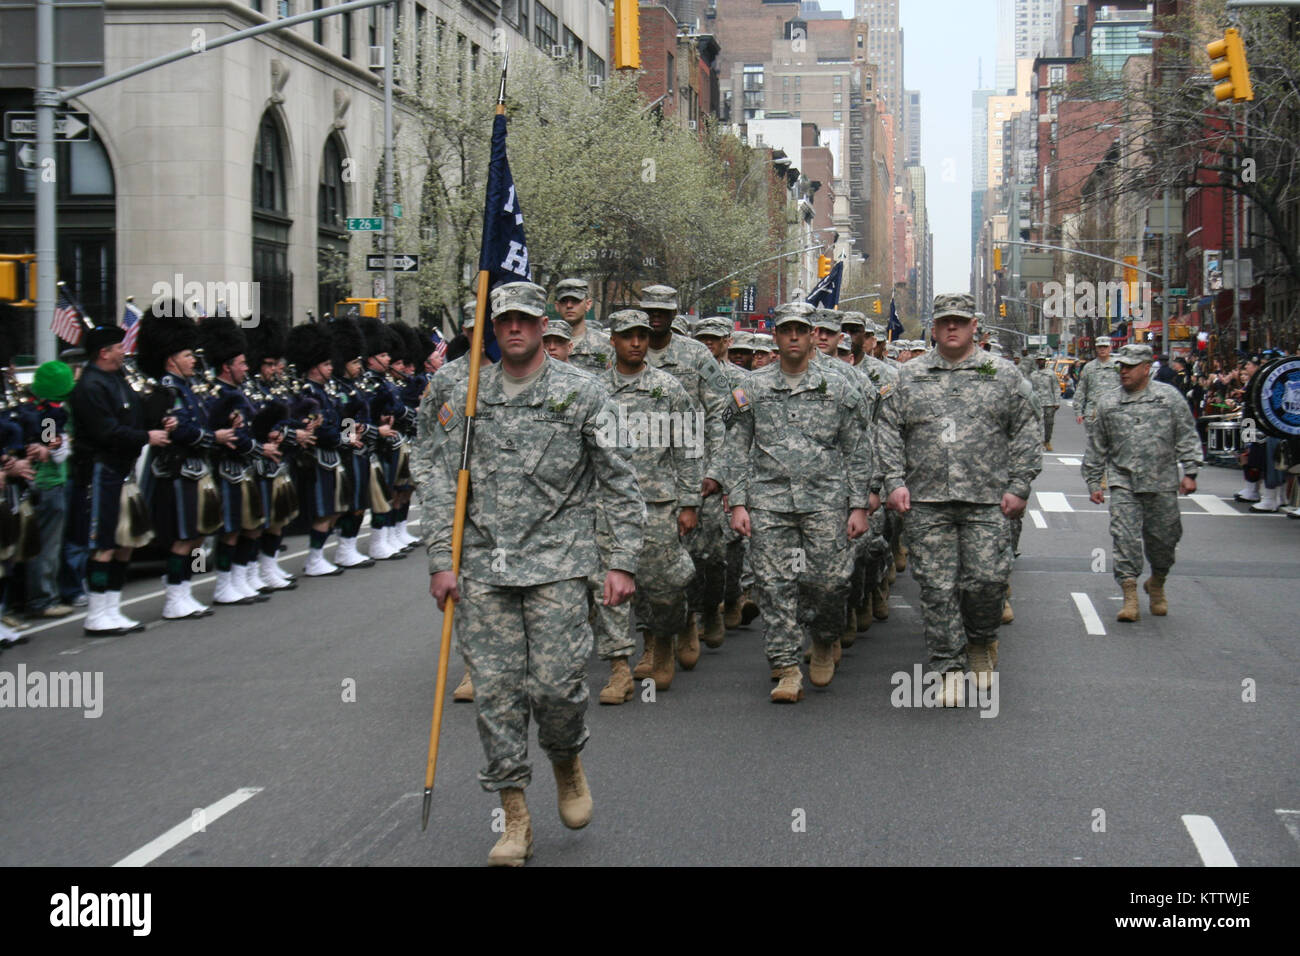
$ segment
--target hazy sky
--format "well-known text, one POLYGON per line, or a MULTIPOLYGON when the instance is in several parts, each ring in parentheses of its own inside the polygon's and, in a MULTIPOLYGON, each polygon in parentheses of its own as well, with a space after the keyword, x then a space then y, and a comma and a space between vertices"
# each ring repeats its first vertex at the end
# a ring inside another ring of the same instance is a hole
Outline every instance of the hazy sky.
MULTIPOLYGON (((921 151, 927 179, 927 208, 934 240, 935 269, 934 293, 969 290, 970 250, 971 138, 971 93, 977 86, 981 61, 985 85, 992 85, 996 51, 996 0, 901 0, 901 23, 904 34, 904 87, 921 91, 921 151)), ((853 0, 821 0, 821 8, 852 14, 853 0)))

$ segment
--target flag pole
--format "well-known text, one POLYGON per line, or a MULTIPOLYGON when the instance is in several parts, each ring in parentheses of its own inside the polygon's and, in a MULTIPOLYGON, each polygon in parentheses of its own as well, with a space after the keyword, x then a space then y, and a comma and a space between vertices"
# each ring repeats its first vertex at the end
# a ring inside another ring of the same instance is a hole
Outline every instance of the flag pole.
MULTIPOLYGON (((475 420, 480 369, 487 312, 489 272, 480 268, 476 283, 475 321, 470 350, 470 363, 465 414, 465 429, 460 468, 457 475, 457 486, 452 535, 452 572, 458 579, 460 567, 469 488, 469 464, 475 420)), ((453 625, 456 602, 449 595, 445 603, 435 688, 435 699, 430 733, 422 809, 422 831, 427 830, 438 757, 453 625)), ((504 114, 505 92, 508 61, 508 54, 502 68, 498 99, 495 110, 497 117, 504 114)), ((483 241, 488 240, 485 228, 483 241)))

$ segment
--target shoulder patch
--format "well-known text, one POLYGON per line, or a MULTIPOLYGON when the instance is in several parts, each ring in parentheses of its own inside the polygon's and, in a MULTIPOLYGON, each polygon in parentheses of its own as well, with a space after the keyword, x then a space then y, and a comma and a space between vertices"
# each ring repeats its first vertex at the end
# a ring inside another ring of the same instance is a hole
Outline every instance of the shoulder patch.
POLYGON ((439 424, 445 428, 451 422, 454 417, 455 413, 449 402, 444 402, 440 408, 437 417, 439 424))
POLYGON ((749 399, 743 388, 738 387, 732 390, 732 396, 737 408, 742 411, 749 407, 749 399))

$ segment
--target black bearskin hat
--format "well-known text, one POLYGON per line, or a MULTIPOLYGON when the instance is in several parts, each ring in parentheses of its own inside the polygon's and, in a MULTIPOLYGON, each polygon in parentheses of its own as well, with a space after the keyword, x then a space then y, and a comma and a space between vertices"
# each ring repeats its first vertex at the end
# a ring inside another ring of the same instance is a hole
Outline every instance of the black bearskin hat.
POLYGON ((368 357, 385 352, 391 355, 400 351, 400 341, 394 331, 378 319, 370 317, 364 317, 357 321, 365 340, 365 355, 368 357))
POLYGON ((423 356, 416 356, 420 349, 419 335, 415 329, 405 323, 396 323, 392 327, 402 341, 402 345, 398 353, 402 360, 418 368, 423 363, 423 356))
POLYGON ((197 328, 192 320, 188 318, 181 303, 157 303, 141 317, 137 343, 137 363, 141 371, 155 379, 160 379, 165 373, 166 362, 171 355, 196 348, 198 337, 197 328))
POLYGON ((248 348, 246 338, 243 331, 234 319, 222 316, 211 316, 201 320, 198 327, 199 345, 203 351, 206 364, 213 374, 219 374, 221 366, 242 354, 246 355, 248 348))
POLYGON ((323 327, 314 323, 303 323, 294 326, 287 335, 285 347, 285 358, 303 375, 316 366, 333 359, 333 345, 328 331, 323 327))
POLYGON ((345 317, 335 317, 329 324, 330 333, 334 343, 334 359, 336 373, 342 375, 346 363, 351 360, 366 357, 366 341, 356 319, 345 317))
POLYGON ((248 347, 247 358, 251 369, 256 373, 262 361, 268 358, 278 359, 283 357, 287 330, 283 320, 264 315, 259 317, 258 324, 243 328, 248 347))

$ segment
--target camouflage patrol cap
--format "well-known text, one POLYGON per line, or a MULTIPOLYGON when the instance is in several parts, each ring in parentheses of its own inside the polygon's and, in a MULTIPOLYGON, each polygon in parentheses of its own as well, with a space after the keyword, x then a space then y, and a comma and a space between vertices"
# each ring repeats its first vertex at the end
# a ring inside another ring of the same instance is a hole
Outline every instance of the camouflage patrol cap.
POLYGON ((671 325, 672 330, 677 333, 684 335, 691 335, 691 323, 688 316, 679 314, 674 319, 671 325))
POLYGON ((756 347, 755 336, 748 331, 740 330, 732 333, 729 351, 755 351, 756 347))
POLYGON ((1112 347, 1112 339, 1108 336, 1100 336, 1095 341, 1095 347, 1112 347))
POLYGON ((819 307, 815 309, 814 324, 814 328, 825 329, 836 332, 841 332, 841 315, 837 311, 819 307))
POLYGON ((852 352, 853 346, 852 337, 847 333, 841 333, 840 341, 837 347, 837 351, 842 352, 852 352))
POLYGON ((933 307, 933 317, 937 319, 944 316, 951 316, 960 317, 972 320, 976 319, 974 297, 966 293, 946 293, 935 296, 933 307))
POLYGON ((772 353, 776 351, 775 343, 771 335, 766 333, 756 333, 751 335, 753 343, 753 351, 760 352, 772 353))
POLYGON ((562 319, 549 319, 543 338, 556 337, 568 341, 572 341, 572 328, 566 320, 562 319))
POLYGON ((679 308, 677 290, 670 286, 661 284, 646 286, 641 290, 639 308, 645 310, 669 310, 676 313, 679 308))
POLYGON ((865 334, 869 337, 881 337, 884 333, 884 329, 869 320, 865 322, 865 334))
POLYGON ((1150 346, 1135 344, 1126 344, 1114 353, 1115 361, 1120 364, 1131 366, 1153 361, 1153 352, 1150 346))
POLYGON ((501 285, 491 290, 490 297, 492 318, 496 319, 508 311, 518 311, 531 316, 542 317, 546 315, 546 305, 545 290, 534 282, 518 281, 501 285))
POLYGON ((586 280, 579 278, 567 278, 560 281, 556 286, 555 297, 556 302, 569 298, 584 300, 589 297, 589 286, 586 280))
POLYGON ((462 329, 467 330, 472 330, 476 320, 476 312, 477 300, 474 298, 470 298, 463 303, 461 308, 462 318, 462 329))
POLYGON ((721 316, 710 316, 700 319, 695 325, 693 333, 696 338, 703 336, 715 336, 721 338, 725 338, 733 335, 733 329, 731 321, 721 316))
POLYGON ((852 329, 867 329, 867 322, 865 314, 859 311, 852 310, 840 313, 841 317, 841 329, 845 331, 852 329))
POLYGON ((772 324, 773 330, 783 324, 796 322, 805 325, 810 328, 814 327, 813 317, 816 311, 815 307, 805 302, 794 301, 781 304, 777 306, 773 313, 772 324))
POLYGON ((638 328, 651 329, 648 314, 638 309, 624 309, 612 313, 609 317, 609 331, 613 334, 622 333, 638 328))

